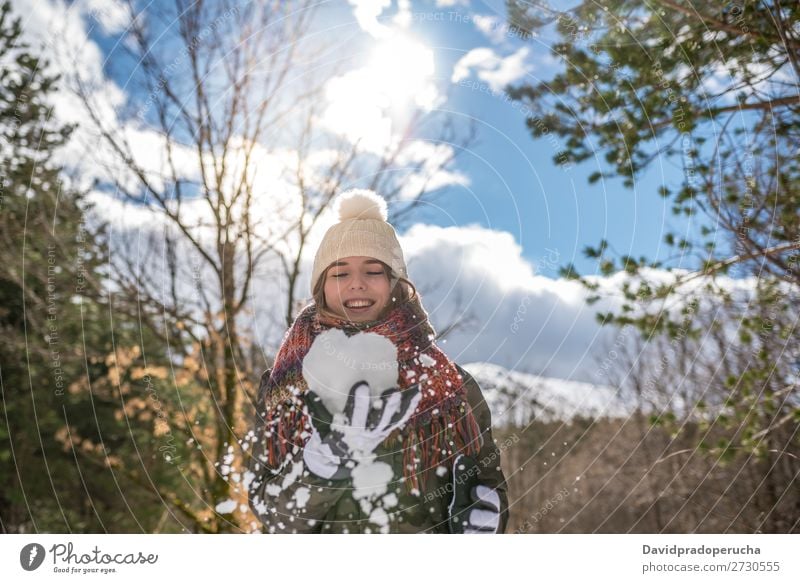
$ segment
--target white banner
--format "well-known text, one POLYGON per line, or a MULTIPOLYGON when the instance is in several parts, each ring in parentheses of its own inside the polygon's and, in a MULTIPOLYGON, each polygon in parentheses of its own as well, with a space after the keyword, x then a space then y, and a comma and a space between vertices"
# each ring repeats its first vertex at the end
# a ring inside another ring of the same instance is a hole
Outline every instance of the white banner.
POLYGON ((235 580, 244 576, 267 580, 358 582, 363 581, 426 580, 505 581, 599 581, 705 581, 800 582, 798 553, 800 538, 792 535, 555 535, 441 536, 431 539, 423 535, 253 535, 5 535, 0 538, 0 572, 3 581, 75 581, 87 579, 112 582, 170 581, 198 575, 200 581, 235 580))

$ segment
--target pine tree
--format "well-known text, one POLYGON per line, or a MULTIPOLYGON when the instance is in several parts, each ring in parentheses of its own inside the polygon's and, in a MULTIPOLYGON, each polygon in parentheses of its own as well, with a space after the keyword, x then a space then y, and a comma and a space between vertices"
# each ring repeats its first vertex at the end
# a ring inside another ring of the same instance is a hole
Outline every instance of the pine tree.
MULTIPOLYGON (((508 89, 511 97, 527 105, 531 112, 526 124, 533 136, 558 135, 566 146, 553 156, 558 164, 577 164, 601 157, 606 161, 589 178, 589 182, 620 176, 629 188, 649 166, 673 164, 684 170, 679 184, 663 184, 654 195, 670 199, 674 215, 687 218, 683 232, 667 231, 664 243, 675 252, 670 262, 616 252, 607 240, 584 250, 587 257, 597 260, 600 275, 625 271, 623 287, 610 293, 624 299, 620 311, 597 314, 600 324, 637 327, 645 339, 667 339, 666 363, 683 352, 694 355, 692 361, 676 363, 686 376, 669 376, 675 369, 666 369, 665 391, 689 385, 699 389, 693 402, 686 403, 687 417, 672 423, 666 415, 655 415, 652 421, 679 431, 690 416, 703 427, 696 449, 724 463, 739 453, 761 460, 760 479, 769 492, 753 497, 764 505, 765 530, 797 529, 796 516, 779 525, 774 508, 785 493, 793 492, 800 428, 800 337, 797 306, 800 296, 800 96, 797 91, 800 68, 800 3, 767 0, 715 3, 692 0, 580 0, 567 9, 554 9, 546 1, 507 0, 512 27, 540 40, 556 37, 550 48, 560 67, 552 78, 508 89), (754 284, 746 294, 732 292, 726 276, 749 277, 754 284), (715 355, 713 366, 704 371, 695 360, 707 353, 715 355), (709 443, 709 431, 722 428, 727 435, 709 443), (671 273, 667 279, 647 268, 660 268, 671 273), (702 226, 696 234, 686 226, 689 220, 702 226)), ((566 265, 561 275, 578 280, 590 291, 590 304, 603 295, 596 277, 581 276, 573 265, 566 265)))
POLYGON ((165 344, 137 325, 134 315, 116 305, 103 274, 108 252, 105 227, 89 219, 91 207, 84 193, 70 186, 54 158, 75 128, 56 123, 49 97, 57 90, 58 77, 47 73, 47 63, 36 57, 24 43, 19 19, 14 19, 7 1, 0 8, 0 57, 4 64, 0 77, 0 114, 2 189, 0 193, 0 338, 0 388, 3 408, 0 426, 0 526, 4 532, 136 532, 156 530, 168 513, 178 514, 178 522, 172 521, 167 529, 180 532, 182 523, 192 530, 202 530, 189 506, 180 501, 185 487, 178 464, 186 448, 185 441, 168 434, 174 420, 158 417, 159 408, 172 409, 165 355, 158 347, 165 344), (140 345, 153 346, 147 368, 142 365, 140 345))

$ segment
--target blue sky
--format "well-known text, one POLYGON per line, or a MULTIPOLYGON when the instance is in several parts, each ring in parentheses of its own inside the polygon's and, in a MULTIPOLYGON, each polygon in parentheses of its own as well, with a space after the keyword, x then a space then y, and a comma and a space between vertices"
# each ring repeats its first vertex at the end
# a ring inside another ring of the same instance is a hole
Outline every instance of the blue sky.
MULTIPOLYGON (((504 33, 505 11, 503 2, 476 2, 437 7, 434 1, 411 3, 412 22, 408 30, 434 50, 437 82, 447 91, 448 100, 442 107, 466 117, 474 117, 478 125, 478 141, 458 158, 458 166, 470 179, 470 186, 454 185, 446 188, 441 200, 447 216, 441 212, 423 213, 424 221, 443 225, 453 221, 458 224, 474 223, 512 233, 523 249, 523 257, 540 265, 543 276, 556 277, 556 269, 541 263, 540 259, 551 255, 554 250, 566 261, 574 261, 581 272, 594 272, 596 264, 583 258, 581 250, 605 237, 616 251, 654 258, 665 255, 663 237, 668 227, 682 225, 682 220, 671 215, 669 205, 655 193, 660 184, 676 185, 681 179, 680 172, 671 165, 655 166, 637 180, 635 189, 624 188, 620 179, 605 180, 589 185, 586 178, 597 169, 597 162, 589 161, 565 171, 553 163, 554 145, 545 138, 534 140, 524 125, 524 116, 518 104, 514 104, 473 74, 458 83, 451 83, 451 75, 458 62, 473 49, 489 47, 502 59, 525 47, 530 48, 523 65, 530 71, 524 76, 509 76, 516 83, 544 79, 552 75, 557 66, 548 54, 546 37, 532 43, 504 33), (488 28, 496 37, 479 30, 476 17, 496 19, 488 28)), ((397 12, 395 3, 379 17, 386 23, 397 12)), ((339 7, 343 21, 354 18, 349 6, 339 7)))
MULTIPOLYGON (((582 273, 595 272, 596 262, 583 258, 582 248, 595 245, 604 237, 617 252, 653 258, 665 256, 663 237, 668 228, 683 225, 682 220, 671 215, 669 205, 655 193, 659 184, 677 185, 681 173, 667 162, 663 167, 655 166, 637 180, 635 189, 624 188, 620 179, 602 180, 589 185, 586 178, 598 168, 596 161, 587 161, 566 171, 554 164, 555 143, 545 138, 534 140, 524 124, 525 117, 518 104, 514 104, 476 75, 477 69, 456 84, 451 78, 458 62, 475 49, 488 48, 500 59, 507 59, 526 46, 529 52, 519 64, 527 71, 506 76, 514 83, 549 78, 558 65, 547 52, 548 37, 525 41, 505 32, 504 2, 447 2, 427 0, 411 2, 408 11, 411 21, 405 28, 409 34, 432 50, 435 64, 434 82, 447 100, 428 115, 444 108, 463 121, 473 118, 478 128, 477 140, 457 158, 456 168, 468 177, 469 185, 454 184, 443 188, 436 199, 442 208, 418 214, 417 220, 439 225, 474 223, 510 233, 522 247, 523 257, 538 265, 540 274, 556 278, 557 266, 540 260, 558 254, 561 264, 572 261, 582 273), (488 23, 479 30, 478 20, 488 23)), ((374 40, 356 14, 358 0, 322 3, 317 26, 323 41, 335 45, 340 63, 352 61, 354 67, 368 55, 374 40)), ((107 76, 124 86, 131 65, 117 43, 118 37, 95 26, 89 36, 104 50, 107 76)), ((400 11, 395 1, 375 18, 382 25, 390 26, 400 11)))

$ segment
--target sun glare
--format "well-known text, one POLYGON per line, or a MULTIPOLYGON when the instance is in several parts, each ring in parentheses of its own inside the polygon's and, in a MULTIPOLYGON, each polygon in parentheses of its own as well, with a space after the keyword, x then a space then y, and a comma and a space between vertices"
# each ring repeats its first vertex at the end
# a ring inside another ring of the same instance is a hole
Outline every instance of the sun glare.
POLYGON ((369 149, 379 149, 391 143, 393 125, 399 123, 416 108, 429 110, 436 106, 438 95, 434 81, 435 69, 433 51, 414 39, 401 34, 379 41, 364 67, 349 72, 330 81, 326 91, 328 105, 322 120, 329 129, 346 137, 352 141, 361 140, 360 144, 369 149))
POLYGON ((374 51, 369 66, 373 80, 388 97, 393 107, 402 108, 412 105, 426 109, 433 107, 436 97, 436 91, 432 81, 434 76, 434 59, 432 50, 418 42, 403 36, 397 36, 381 43, 374 51))

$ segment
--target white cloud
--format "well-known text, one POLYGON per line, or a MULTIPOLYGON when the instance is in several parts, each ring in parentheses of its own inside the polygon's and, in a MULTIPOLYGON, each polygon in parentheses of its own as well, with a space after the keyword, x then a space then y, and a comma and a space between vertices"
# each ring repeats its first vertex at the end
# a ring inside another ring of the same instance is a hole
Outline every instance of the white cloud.
POLYGON ((399 195, 401 199, 411 199, 423 191, 432 192, 446 186, 456 185, 467 186, 471 183, 469 178, 461 172, 447 168, 447 161, 452 159, 454 152, 452 147, 447 144, 417 140, 405 146, 397 158, 395 165, 399 168, 406 166, 416 167, 420 165, 420 169, 403 177, 401 190, 399 195))
POLYGON ((498 56, 492 48, 480 47, 471 50, 456 63, 451 79, 454 84, 467 78, 475 71, 479 79, 483 80, 495 91, 501 91, 508 85, 524 77, 531 71, 531 66, 525 63, 530 50, 526 47, 522 47, 514 53, 505 57, 498 56))
POLYGON ((600 332, 594 318, 594 309, 585 306, 583 289, 575 282, 551 279, 535 274, 532 264, 522 256, 522 249, 510 233, 474 226, 444 228, 430 225, 416 225, 402 237, 412 280, 424 290, 423 301, 435 325, 440 327, 455 321, 462 321, 469 315, 476 317, 476 327, 454 331, 443 347, 458 362, 486 361, 512 369, 564 378, 585 379, 585 369, 592 364, 584 360, 593 338, 600 332))
POLYGON ((121 9, 118 2, 94 0, 67 5, 58 1, 23 2, 16 0, 12 3, 14 14, 22 17, 23 39, 49 62, 47 73, 60 75, 59 90, 49 96, 54 108, 54 117, 59 124, 78 123, 77 128, 66 146, 57 152, 55 161, 77 171, 79 187, 86 188, 101 170, 104 161, 96 159, 101 153, 97 146, 99 137, 91 131, 83 105, 73 90, 79 81, 87 92, 100 121, 112 131, 119 127, 116 111, 125 105, 127 96, 118 85, 106 78, 103 68, 105 59, 99 46, 90 39, 86 21, 95 17, 105 31, 119 31, 121 24, 121 9))
POLYGON ((405 29, 409 27, 413 20, 411 0, 398 0, 398 10, 393 20, 394 23, 401 28, 405 29))
POLYGON ((472 19, 477 29, 493 42, 498 44, 504 41, 508 32, 508 26, 503 19, 495 15, 485 15, 475 14, 472 19))
POLYGON ((378 18, 387 7, 391 5, 391 0, 349 0, 354 9, 354 15, 359 25, 362 29, 376 37, 384 34, 386 27, 378 22, 378 18))
MULTIPOLYGON (((472 328, 455 330, 441 347, 458 362, 489 362, 509 369, 552 377, 597 383, 604 378, 599 370, 597 356, 606 354, 620 330, 614 327, 601 327, 596 320, 596 312, 617 311, 621 303, 616 292, 626 275, 621 273, 595 279, 609 296, 592 305, 585 303, 587 293, 580 284, 569 280, 548 278, 536 273, 533 263, 522 255, 522 249, 511 233, 474 225, 445 227, 417 223, 400 237, 412 280, 422 292, 423 303, 437 329, 473 315, 477 320, 472 328)), ((718 282, 733 293, 747 296, 753 289, 754 281, 722 278, 718 282)), ((667 271, 649 270, 648 278, 670 281, 672 277, 667 271)), ((560 263, 557 250, 547 250, 547 263, 560 263)), ((681 306, 676 302, 670 309, 676 313, 681 306)), ((695 291, 700 292, 702 281, 697 280, 695 291)), ((634 339, 635 331, 624 340, 634 339)))
POLYGON ((96 21, 100 25, 101 29, 105 34, 110 35, 122 32, 127 28, 128 18, 128 12, 123 3, 117 0, 80 0, 74 4, 78 9, 89 18, 96 21))
POLYGON ((43 0, 36 2, 13 0, 12 5, 14 15, 22 18, 23 37, 34 49, 43 48, 52 70, 65 76, 66 79, 79 79, 91 88, 100 89, 103 84, 111 84, 105 77, 103 70, 104 58, 101 50, 89 37, 88 20, 93 26, 96 21, 106 33, 119 32, 125 28, 125 9, 115 0, 85 0, 69 5, 58 0, 43 0))
POLYGON ((465 6, 469 6, 469 0, 436 0, 436 7, 443 8, 456 6, 460 5, 465 6))
MULTIPOLYGON (((393 34, 392 28, 380 22, 379 19, 385 10, 392 5, 392 0, 348 0, 353 7, 354 15, 360 27, 366 32, 376 38, 385 38, 393 34)), ((412 20, 410 0, 398 0, 397 5, 397 10, 392 20, 396 25, 402 28, 407 28, 410 24, 412 20)))

